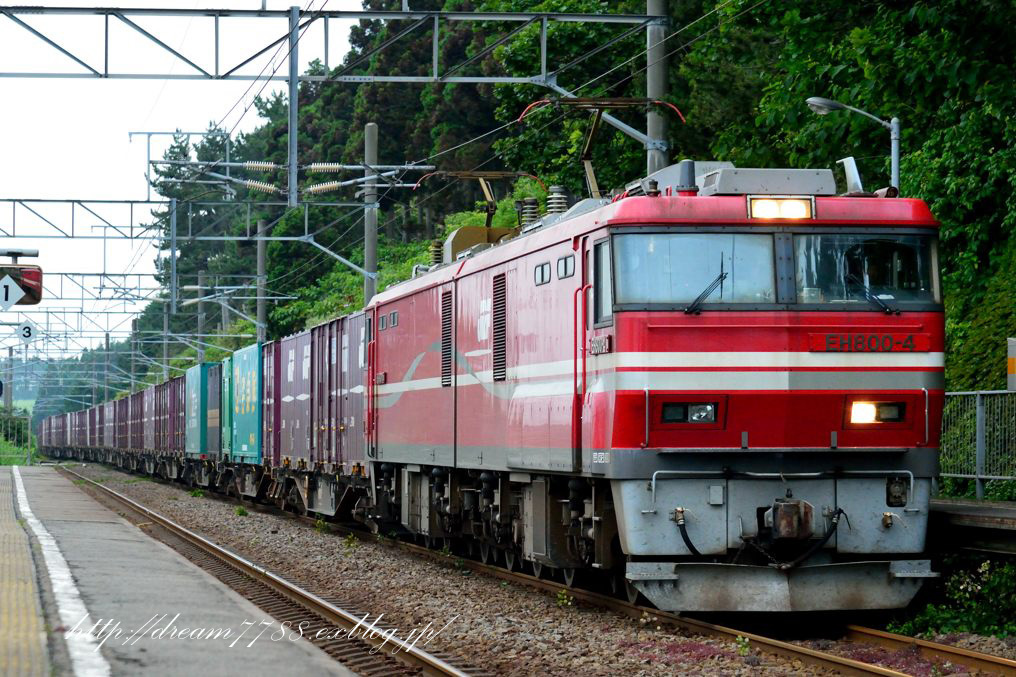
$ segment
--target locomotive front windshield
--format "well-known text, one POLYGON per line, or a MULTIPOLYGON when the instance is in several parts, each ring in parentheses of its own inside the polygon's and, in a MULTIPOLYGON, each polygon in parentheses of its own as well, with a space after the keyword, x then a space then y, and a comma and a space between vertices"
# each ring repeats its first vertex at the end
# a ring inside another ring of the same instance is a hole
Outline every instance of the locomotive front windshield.
POLYGON ((799 234, 794 236, 795 270, 798 303, 862 304, 874 297, 888 304, 924 303, 938 303, 940 298, 935 267, 934 239, 930 237, 914 235, 866 234, 799 234))
MULTIPOLYGON (((699 304, 726 304, 750 307, 793 304, 855 310, 869 304, 890 312, 898 306, 941 303, 937 264, 936 240, 933 235, 884 232, 880 233, 810 233, 680 232, 649 233, 615 232, 611 242, 614 257, 604 256, 596 268, 613 277, 613 299, 609 287, 595 297, 605 302, 631 308, 699 304), (775 256, 777 248, 786 254, 775 256)), ((598 255, 607 255, 606 241, 597 247, 598 255)))
POLYGON ((774 241, 771 234, 717 233, 666 233, 662 234, 623 234, 614 237, 615 269, 614 302, 620 304, 667 304, 692 302, 715 281, 719 280, 714 290, 703 300, 708 303, 775 303, 774 241))

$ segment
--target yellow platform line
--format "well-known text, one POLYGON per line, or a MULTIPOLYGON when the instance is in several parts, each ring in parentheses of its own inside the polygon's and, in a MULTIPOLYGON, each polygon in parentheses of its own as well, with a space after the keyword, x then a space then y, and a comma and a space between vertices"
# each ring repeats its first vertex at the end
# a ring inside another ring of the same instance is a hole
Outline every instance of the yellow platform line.
POLYGON ((0 468, 0 675, 45 675, 49 674, 45 627, 40 604, 40 597, 27 534, 15 514, 12 473, 9 467, 0 468))

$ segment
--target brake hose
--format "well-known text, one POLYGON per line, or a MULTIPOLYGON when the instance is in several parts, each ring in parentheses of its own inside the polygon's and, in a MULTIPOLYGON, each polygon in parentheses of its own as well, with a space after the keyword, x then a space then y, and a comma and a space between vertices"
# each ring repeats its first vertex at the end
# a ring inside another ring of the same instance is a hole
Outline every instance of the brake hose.
POLYGON ((684 514, 684 509, 679 507, 675 509, 675 519, 684 543, 692 555, 697 557, 701 557, 701 554, 693 544, 688 536, 684 514))
POLYGON ((823 537, 797 558, 789 562, 784 562, 777 565, 778 569, 784 571, 792 569, 796 567, 809 558, 825 545, 835 532, 838 526, 840 515, 845 516, 845 513, 841 508, 837 508, 832 515, 830 525, 823 537))

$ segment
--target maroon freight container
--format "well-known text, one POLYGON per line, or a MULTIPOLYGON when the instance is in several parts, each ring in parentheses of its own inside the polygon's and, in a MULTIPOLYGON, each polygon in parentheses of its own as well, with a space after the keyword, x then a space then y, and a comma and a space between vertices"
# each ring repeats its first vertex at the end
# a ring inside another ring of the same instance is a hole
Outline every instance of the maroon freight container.
POLYGON ((353 464, 365 462, 365 401, 367 362, 366 316, 363 312, 343 318, 341 349, 342 378, 340 388, 342 395, 337 416, 340 424, 338 437, 342 463, 346 464, 347 473, 353 464))
POLYGON ((87 424, 88 428, 87 439, 87 447, 97 447, 98 431, 98 406, 92 406, 87 411, 87 424))
POLYGON ((167 383, 168 415, 168 448, 169 452, 183 453, 185 446, 186 423, 185 416, 185 379, 182 375, 171 380, 167 383))
POLYGON ((116 439, 115 435, 116 431, 115 425, 116 421, 115 407, 116 405, 114 401, 103 403, 103 432, 101 446, 108 448, 112 448, 116 447, 116 439))
POLYGON ((314 461, 325 463, 339 463, 339 455, 336 448, 336 414, 339 397, 339 387, 340 368, 337 355, 338 334, 341 330, 341 320, 336 319, 311 329, 312 351, 313 406, 312 417, 314 461))
POLYGON ((87 420, 87 410, 82 410, 74 413, 75 425, 75 431, 74 446, 81 448, 87 446, 88 437, 87 420))
POLYGON ((154 386, 154 412, 153 416, 154 420, 154 448, 159 451, 164 451, 167 449, 166 442, 167 420, 168 416, 166 402, 167 384, 164 382, 154 386))
POLYGON ((262 345, 262 389, 263 395, 262 428, 262 462, 278 467, 281 463, 280 442, 280 411, 281 399, 279 395, 280 385, 280 359, 281 353, 279 341, 273 341, 262 345))
POLYGON ((142 448, 153 451, 156 447, 155 440, 155 410, 156 386, 152 385, 142 391, 143 397, 143 415, 142 448))
POLYGON ((105 430, 104 426, 105 414, 105 404, 100 404, 96 406, 96 438, 94 446, 99 447, 103 447, 105 430))
POLYGON ((280 453, 283 458, 289 458, 294 465, 299 459, 312 464, 311 431, 311 412, 313 408, 311 393, 311 332, 303 332, 283 338, 280 342, 281 370, 278 393, 280 401, 280 453))
POLYGON ((116 449, 125 450, 129 448, 129 431, 130 401, 128 396, 116 401, 115 413, 116 421, 116 449))
POLYGON ((130 418, 129 447, 136 450, 143 448, 143 391, 130 394, 130 418))

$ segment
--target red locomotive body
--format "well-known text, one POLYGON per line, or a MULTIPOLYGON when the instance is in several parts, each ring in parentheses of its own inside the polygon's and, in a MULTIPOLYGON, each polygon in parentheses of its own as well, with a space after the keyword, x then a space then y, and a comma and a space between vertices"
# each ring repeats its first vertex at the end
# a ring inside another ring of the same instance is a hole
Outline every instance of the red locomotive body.
POLYGON ((368 343, 368 442, 382 480, 376 502, 399 506, 402 525, 427 537, 471 536, 483 550, 564 570, 625 568, 627 585, 665 609, 756 610, 893 607, 906 603, 930 572, 928 560, 899 559, 923 552, 931 478, 937 471, 937 448, 944 391, 943 322, 936 253, 937 223, 921 200, 831 196, 832 173, 732 169, 710 179, 721 185, 755 185, 755 189, 715 189, 708 196, 642 181, 642 195, 579 203, 566 214, 549 216, 523 236, 473 251, 434 271, 381 292, 369 306, 374 332, 368 343), (812 594, 809 587, 825 573, 848 583, 840 591, 812 594), (721 574, 733 582, 718 594, 709 583, 721 574), (768 561, 736 558, 749 545, 768 561), (842 513, 849 514, 851 530, 836 530, 842 513))

